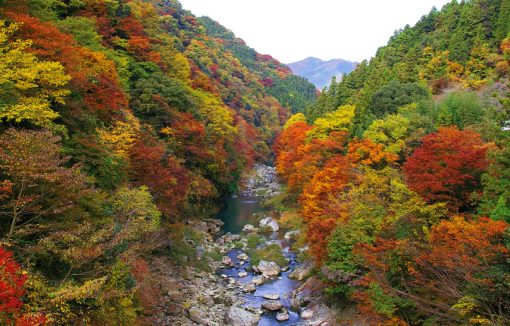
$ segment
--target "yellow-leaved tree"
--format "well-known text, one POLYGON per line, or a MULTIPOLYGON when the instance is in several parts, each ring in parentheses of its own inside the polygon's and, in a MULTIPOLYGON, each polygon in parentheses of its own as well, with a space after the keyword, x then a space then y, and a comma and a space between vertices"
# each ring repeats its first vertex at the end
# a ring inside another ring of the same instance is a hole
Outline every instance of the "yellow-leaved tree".
POLYGON ((122 112, 123 116, 123 120, 116 120, 111 128, 107 130, 105 129, 98 129, 98 133, 101 141, 115 156, 122 158, 127 158, 129 150, 138 138, 141 128, 140 122, 133 114, 130 110, 125 110, 122 112))
POLYGON ((386 152, 398 155, 401 152, 405 145, 405 139, 409 133, 410 120, 407 118, 399 114, 390 114, 383 119, 379 119, 372 122, 368 129, 364 132, 363 137, 370 140, 375 143, 383 145, 386 152))
POLYGON ((315 139, 313 138, 323 139, 327 138, 331 132, 336 131, 342 131, 349 132, 353 124, 353 119, 355 115, 355 106, 351 105, 345 105, 340 107, 335 111, 325 114, 324 117, 317 118, 313 124, 314 128, 307 133, 308 140, 315 139))
POLYGON ((49 127, 54 127, 53 121, 60 115, 51 108, 52 103, 64 103, 64 99, 70 92, 65 88, 71 77, 66 75, 63 66, 58 62, 40 61, 33 53, 29 52, 32 42, 28 40, 12 39, 13 35, 19 27, 19 24, 7 24, 4 20, 0 20, 0 119, 17 123, 28 122, 36 126, 49 127))
POLYGON ((222 104, 218 98, 207 93, 197 90, 195 93, 199 102, 199 111, 206 124, 206 127, 210 135, 217 138, 222 138, 231 141, 233 141, 238 134, 238 130, 234 124, 233 113, 229 108, 222 104))
POLYGON ((292 115, 287 121, 283 127, 284 131, 286 129, 293 124, 297 122, 306 122, 306 118, 304 114, 302 113, 299 113, 292 115))

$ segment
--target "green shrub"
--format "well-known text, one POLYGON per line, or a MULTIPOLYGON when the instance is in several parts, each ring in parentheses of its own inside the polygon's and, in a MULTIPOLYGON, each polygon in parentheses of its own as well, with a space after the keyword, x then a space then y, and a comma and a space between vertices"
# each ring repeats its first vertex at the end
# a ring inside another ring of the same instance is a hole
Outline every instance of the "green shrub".
POLYGON ((271 244, 259 249, 254 249, 249 251, 249 256, 251 257, 251 261, 252 265, 258 265, 261 260, 268 261, 272 261, 276 263, 281 267, 287 266, 288 261, 283 254, 280 246, 276 244, 271 244))
POLYGON ((247 238, 247 244, 248 248, 253 249, 257 248, 256 247, 264 242, 264 240, 261 236, 255 235, 249 235, 247 238))

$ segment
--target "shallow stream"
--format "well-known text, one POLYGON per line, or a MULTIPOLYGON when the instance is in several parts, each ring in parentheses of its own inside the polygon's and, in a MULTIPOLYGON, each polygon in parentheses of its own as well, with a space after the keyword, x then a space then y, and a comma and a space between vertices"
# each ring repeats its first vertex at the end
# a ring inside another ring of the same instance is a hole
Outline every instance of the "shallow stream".
MULTIPOLYGON (((300 320, 299 314, 290 310, 290 306, 291 292, 299 286, 299 282, 291 279, 288 276, 297 264, 295 253, 291 252, 288 245, 284 239, 284 233, 281 229, 279 232, 267 233, 258 233, 266 239, 266 243, 276 242, 283 248, 283 252, 285 256, 289 261, 289 270, 281 273, 279 277, 275 279, 267 280, 264 284, 257 286, 257 290, 253 293, 246 293, 243 298, 245 302, 243 307, 252 308, 256 310, 261 309, 261 304, 266 301, 263 297, 264 294, 278 294, 282 303, 289 314, 289 320, 280 322, 276 320, 276 312, 269 312, 265 311, 258 325, 260 326, 277 325, 296 325, 300 320)), ((229 232, 233 234, 242 234, 243 225, 251 224, 257 227, 261 215, 270 216, 276 216, 275 212, 264 208, 260 206, 261 198, 253 197, 240 197, 227 199, 226 205, 218 214, 217 218, 221 219, 224 223, 223 230, 224 233, 229 232)), ((235 264, 233 268, 225 268, 218 271, 220 274, 224 274, 244 284, 250 283, 254 276, 259 275, 253 272, 248 272, 248 276, 241 278, 238 277, 238 273, 247 269, 250 270, 250 263, 248 260, 243 266, 237 257, 242 251, 238 249, 233 249, 227 254, 235 264)))

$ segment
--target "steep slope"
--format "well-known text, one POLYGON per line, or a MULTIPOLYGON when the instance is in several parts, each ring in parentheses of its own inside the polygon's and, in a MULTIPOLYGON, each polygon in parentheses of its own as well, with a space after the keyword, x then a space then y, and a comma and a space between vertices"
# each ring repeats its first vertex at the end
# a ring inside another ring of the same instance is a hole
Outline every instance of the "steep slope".
POLYGON ((392 80, 397 80, 402 83, 410 83, 417 82, 427 84, 436 95, 451 87, 459 87, 478 89, 487 83, 494 72, 502 73, 506 71, 505 61, 499 56, 504 49, 500 48, 502 40, 506 37, 510 27, 508 12, 510 4, 507 0, 497 0, 491 1, 477 0, 463 2, 453 1, 443 7, 441 11, 434 9, 428 14, 423 16, 414 27, 407 26, 395 32, 386 46, 381 47, 370 61, 363 61, 345 80, 329 89, 330 96, 324 96, 322 101, 308 112, 310 119, 314 119, 323 114, 334 110, 339 106, 346 103, 356 104, 360 110, 368 107, 375 92, 392 80))
POLYGON ((334 59, 327 61, 312 57, 308 57, 308 58, 292 63, 286 65, 297 75, 305 78, 315 85, 319 89, 321 90, 325 87, 329 86, 333 77, 335 77, 337 81, 341 80, 343 75, 347 74, 354 70, 357 63, 341 59, 334 59))
POLYGON ((198 18, 206 28, 208 35, 222 45, 225 50, 230 52, 244 65, 256 73, 264 86, 267 92, 277 98, 282 105, 291 108, 292 113, 303 112, 311 104, 316 100, 316 91, 310 83, 301 77, 292 74, 288 67, 274 59, 269 55, 263 55, 258 53, 253 49, 248 47, 242 39, 236 38, 234 34, 218 23, 207 17, 198 18))
MULTIPOLYGON (((183 223, 186 219, 210 217, 222 197, 236 190, 240 175, 255 161, 265 161, 271 158, 270 144, 291 112, 302 111, 316 96, 313 86, 273 59, 242 46, 243 42, 235 38, 235 49, 209 31, 207 25, 172 0, 126 1, 94 0, 60 1, 0 0, 0 225, 1 247, 9 247, 28 274, 29 282, 22 276, 13 292, 14 305, 8 316, 0 315, 0 325, 39 317, 55 324, 124 324, 146 323, 161 293, 152 264, 157 257, 168 259, 175 264, 199 264, 191 253, 200 236, 183 223), (249 51, 249 58, 242 57, 238 51, 249 51)), ((2 251, 0 259, 9 260, 9 254, 2 251)))
POLYGON ((414 26, 398 31, 370 62, 363 62, 339 83, 334 83, 305 114, 296 114, 288 120, 275 144, 277 172, 288 187, 281 201, 289 206, 286 222, 292 217, 306 238, 318 275, 310 277, 310 285, 321 281, 325 288, 323 300, 355 306, 358 315, 337 324, 398 325, 487 325, 510 324, 510 268, 509 233, 510 227, 510 132, 503 127, 510 114, 509 70, 510 58, 510 1, 474 0, 448 3, 441 11, 433 10, 414 26))

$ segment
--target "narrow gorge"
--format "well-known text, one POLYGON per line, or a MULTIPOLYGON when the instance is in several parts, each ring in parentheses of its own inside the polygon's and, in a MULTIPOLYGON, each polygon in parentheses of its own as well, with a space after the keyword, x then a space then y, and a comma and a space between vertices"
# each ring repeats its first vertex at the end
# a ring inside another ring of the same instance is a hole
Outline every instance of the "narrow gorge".
POLYGON ((306 245, 296 245, 296 237, 302 231, 289 229, 279 225, 280 213, 268 204, 274 197, 280 194, 280 188, 274 167, 257 164, 242 182, 239 195, 234 195, 226 200, 225 206, 217 215, 217 219, 210 219, 203 221, 191 220, 187 221, 194 233, 206 235, 196 244, 192 239, 186 239, 194 246, 197 259, 205 261, 212 269, 207 273, 190 267, 178 272, 179 277, 173 276, 171 288, 166 297, 166 303, 173 308, 164 311, 158 318, 158 323, 172 325, 188 325, 191 321, 202 325, 220 325, 224 323, 237 326, 248 325, 289 325, 334 325, 337 314, 323 303, 324 299, 316 288, 312 294, 313 283, 317 286, 321 281, 311 279, 305 285, 304 280, 311 274, 313 264, 310 260, 298 261, 297 256, 306 250, 306 245))
POLYGON ((219 326, 424 326, 441 325, 497 326, 510 324, 510 0, 315 1, 223 0, 141 0, 0 0, 0 326, 106 325, 219 326), (253 44, 289 62, 309 57, 290 66, 308 77, 319 74, 319 89, 271 55, 261 53, 247 44, 253 44), (188 8, 223 19, 247 41, 209 16, 196 16, 188 8), (352 61, 314 59, 348 57, 353 54, 352 61))

